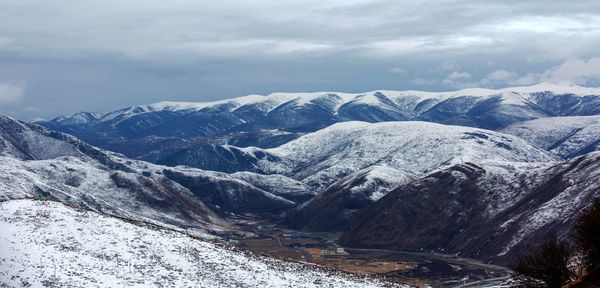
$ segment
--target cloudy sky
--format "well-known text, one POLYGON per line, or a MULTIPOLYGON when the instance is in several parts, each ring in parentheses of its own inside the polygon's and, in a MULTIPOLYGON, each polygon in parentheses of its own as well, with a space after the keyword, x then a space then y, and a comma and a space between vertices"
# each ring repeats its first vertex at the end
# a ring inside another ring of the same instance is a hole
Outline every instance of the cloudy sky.
POLYGON ((203 101, 282 91, 330 91, 361 92, 382 89, 452 90, 467 87, 500 87, 531 84, 543 81, 575 83, 586 86, 599 86, 600 79, 600 1, 511 1, 507 0, 487 1, 355 1, 351 0, 337 1, 272 1, 104 0, 100 1, 60 0, 0 0, 0 113, 26 120, 35 117, 47 118, 79 111, 106 111, 137 104, 145 104, 163 100, 186 101, 203 101))

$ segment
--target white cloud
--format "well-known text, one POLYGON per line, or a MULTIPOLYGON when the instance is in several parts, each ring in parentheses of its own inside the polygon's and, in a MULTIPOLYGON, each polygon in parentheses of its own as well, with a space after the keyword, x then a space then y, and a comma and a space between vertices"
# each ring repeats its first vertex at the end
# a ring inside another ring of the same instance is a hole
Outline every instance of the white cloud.
POLYGON ((493 71, 486 76, 480 81, 481 86, 486 87, 495 87, 507 85, 524 84, 522 85, 531 84, 536 81, 530 75, 522 77, 517 73, 513 71, 509 71, 502 69, 493 71))
POLYGON ((469 79, 471 78, 471 74, 466 72, 454 71, 447 76, 446 79, 451 80, 460 80, 469 79))
POLYGON ((408 71, 402 68, 398 67, 394 67, 390 69, 389 68, 389 72, 393 73, 394 74, 404 75, 408 74, 408 71))
POLYGON ((461 88, 477 86, 473 83, 469 81, 467 81, 473 77, 470 73, 461 71, 454 71, 446 76, 446 77, 442 82, 443 85, 455 88, 461 88))
POLYGON ((518 77, 518 73, 512 72, 505 70, 501 69, 492 72, 485 77, 482 82, 496 82, 494 81, 504 82, 513 80, 518 77))
POLYGON ((550 68, 540 73, 528 73, 524 75, 520 75, 515 72, 502 69, 494 71, 489 74, 485 77, 481 79, 480 83, 482 86, 491 87, 506 85, 527 85, 541 82, 564 83, 570 83, 582 85, 596 85, 600 84, 600 58, 591 58, 587 60, 575 59, 570 59, 559 65, 550 68))
POLYGON ((568 17, 560 16, 536 16, 528 15, 526 16, 519 17, 497 24, 490 28, 512 32, 558 33, 569 34, 579 33, 587 34, 600 33, 600 16, 596 15, 581 15, 568 17))
POLYGON ((600 82, 600 58, 591 58, 586 61, 579 59, 571 59, 566 61, 562 64, 548 69, 540 75, 540 81, 557 82, 569 82, 577 84, 596 84, 600 82))
POLYGON ((495 40, 487 36, 475 35, 450 34, 448 35, 436 35, 428 36, 406 37, 399 39, 378 41, 348 48, 353 49, 365 50, 365 55, 384 57, 403 55, 453 51, 463 51, 466 49, 482 49, 493 44, 495 40))
POLYGON ((13 82, 7 82, 5 83, 0 83, 0 105, 7 104, 14 104, 20 102, 24 97, 24 89, 22 85, 19 85, 13 82))

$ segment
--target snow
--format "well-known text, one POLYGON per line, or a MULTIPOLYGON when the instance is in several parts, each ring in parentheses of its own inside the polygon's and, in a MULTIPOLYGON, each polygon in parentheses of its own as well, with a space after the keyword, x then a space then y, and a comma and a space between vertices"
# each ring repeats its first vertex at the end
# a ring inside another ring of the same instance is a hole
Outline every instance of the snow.
MULTIPOLYGON (((414 108, 419 103, 426 101, 437 103, 452 98, 467 96, 478 97, 480 101, 496 96, 501 95, 503 104, 520 106, 526 105, 534 93, 549 92, 553 95, 572 94, 577 96, 600 95, 600 88, 583 87, 572 84, 563 84, 541 83, 533 86, 513 87, 498 89, 469 88, 455 91, 437 92, 417 91, 413 90, 403 91, 379 90, 361 93, 320 92, 302 93, 291 93, 279 92, 266 95, 251 95, 230 99, 207 102, 183 102, 165 101, 147 105, 135 106, 109 113, 103 116, 99 121, 108 121, 120 116, 124 119, 137 114, 158 111, 192 112, 208 108, 212 108, 222 105, 229 105, 229 112, 250 105, 260 106, 264 113, 268 113, 285 104, 291 102, 298 107, 313 103, 319 99, 326 97, 335 96, 333 111, 336 115, 339 108, 346 104, 351 102, 374 106, 386 105, 374 95, 381 93, 401 106, 414 108)), ((411 110, 402 112, 416 112, 411 110)))
MULTIPOLYGON (((55 118, 50 121, 52 122, 59 123, 62 125, 83 125, 91 123, 95 123, 98 120, 103 117, 103 113, 89 112, 79 112, 74 114, 69 117, 60 116, 55 118)), ((32 123, 39 122, 43 122, 43 119, 33 119, 28 122, 32 123)))
POLYGON ((240 97, 233 99, 229 99, 210 102, 184 102, 164 101, 144 106, 138 106, 146 112, 151 111, 166 110, 170 111, 189 110, 200 110, 206 108, 224 104, 234 104, 237 106, 241 106, 252 103, 255 103, 261 100, 264 100, 264 96, 258 95, 249 95, 240 97))
MULTIPOLYGON (((173 208, 161 210, 148 204, 148 199, 163 201, 177 188, 184 198, 194 199, 192 193, 172 181, 169 188, 167 180, 161 175, 152 175, 145 179, 141 178, 141 172, 110 171, 104 166, 87 157, 80 158, 71 156, 47 160, 29 161, 22 161, 14 158, 0 157, 0 200, 17 199, 34 196, 42 191, 51 195, 66 203, 76 203, 93 210, 101 211, 122 217, 156 223, 166 223, 179 226, 188 226, 200 229, 198 233, 203 233, 204 228, 220 230, 228 225, 210 213, 202 215, 195 215, 196 211, 181 211, 173 208), (132 187, 116 185, 115 177, 129 181, 132 187), (195 219, 186 218, 187 213, 194 215, 195 219), (151 183, 160 183, 160 190, 151 183)), ((202 207, 202 202, 196 203, 202 207)), ((190 204, 189 209, 194 207, 190 204)))
MULTIPOLYGON (((513 136, 487 130, 467 127, 444 125, 426 122, 403 121, 405 122, 382 122, 378 123, 352 122, 337 123, 314 133, 310 133, 276 148, 263 150, 284 160, 273 162, 263 159, 258 161, 258 165, 265 171, 287 175, 321 191, 334 181, 372 165, 383 165, 417 175, 423 175, 460 163, 473 162, 479 165, 506 163, 532 162, 549 163, 558 160, 547 152, 532 146, 522 139, 513 136)), ((255 152, 258 148, 250 147, 241 150, 251 153, 255 152)))
POLYGON ((560 83, 562 84, 555 83, 543 82, 535 85, 527 86, 515 87, 500 89, 500 91, 510 91, 520 93, 531 93, 546 92, 550 92, 555 95, 567 94, 571 94, 579 96, 594 95, 600 95, 600 88, 596 87, 585 87, 581 86, 571 83, 560 83))
POLYGON ((545 171, 554 163, 509 163, 511 164, 488 165, 485 167, 486 171, 486 181, 482 181, 481 184, 488 192, 488 206, 484 214, 488 217, 493 217, 510 208, 521 201, 532 189, 541 183, 548 180, 545 171))
POLYGON ((31 143, 27 146, 29 149, 28 154, 34 157, 35 159, 40 160, 56 158, 62 156, 82 156, 83 154, 71 145, 60 140, 52 138, 30 130, 26 130, 23 134, 23 138, 26 143, 31 143))
POLYGON ((527 101, 522 95, 512 92, 505 92, 501 94, 502 96, 502 101, 504 104, 517 105, 519 106, 524 105, 528 102, 527 101))
POLYGON ((350 187, 350 193, 356 194, 358 193, 369 192, 369 199, 374 202, 380 199, 393 189, 401 185, 406 184, 416 179, 416 177, 410 173, 396 169, 383 165, 375 165, 357 172, 341 180, 341 185, 350 187), (365 181, 359 185, 351 186, 355 179, 357 174, 361 174, 365 172, 365 181))
POLYGON ((312 194, 310 188, 303 184, 303 183, 282 175, 274 174, 268 175, 264 175, 248 172, 238 172, 236 173, 228 174, 230 177, 250 183, 254 186, 268 191, 277 195, 283 195, 295 193, 307 193, 312 194))
POLYGON ((83 154, 66 142, 35 132, 25 125, 9 117, 0 116, 0 126, 4 123, 8 123, 7 128, 12 132, 0 133, 0 156, 5 156, 23 159, 48 159, 55 158, 59 156, 79 156, 83 154))
POLYGON ((578 152, 600 141, 600 116, 571 116, 569 117, 554 117, 532 120, 513 124, 501 130, 501 132, 514 135, 524 139, 536 146, 550 151, 552 153, 563 158, 569 158, 578 154, 578 152))
MULTIPOLYGON (((560 171, 569 167, 578 166, 577 169, 571 170, 560 177, 562 180, 568 182, 568 186, 558 194, 542 205, 530 211, 525 215, 525 219, 520 226, 518 231, 510 242, 498 256, 503 255, 528 236, 554 222, 566 222, 588 204, 591 199, 600 196, 599 191, 600 168, 598 163, 600 163, 600 152, 595 152, 583 156, 582 161, 578 158, 562 163, 552 168, 560 171)), ((534 172, 529 175, 529 179, 543 179, 544 175, 540 175, 534 172)), ((515 221, 519 218, 523 218, 523 214, 507 221, 515 221)))
POLYGON ((175 231, 144 225, 138 225, 88 211, 76 210, 59 203, 27 200, 14 200, 0 203, 0 226, 3 232, 0 236, 0 286, 15 287, 164 287, 363 287, 380 287, 384 284, 374 280, 362 279, 335 272, 327 272, 301 265, 265 258, 211 243, 175 231))
POLYGON ((69 118, 65 119, 61 122, 69 122, 67 123, 71 125, 74 124, 79 124, 77 125, 86 124, 95 121, 101 118, 102 114, 101 113, 87 112, 78 112, 80 113, 76 113, 69 118))
POLYGON ((282 175, 264 175, 248 172, 242 172, 229 174, 227 173, 211 171, 206 171, 198 169, 181 166, 173 167, 162 167, 162 169, 172 170, 177 173, 180 173, 186 176, 197 177, 206 177, 212 182, 216 183, 219 188, 231 198, 235 201, 237 197, 247 198, 243 196, 250 189, 260 192, 263 196, 271 199, 273 203, 277 202, 293 206, 297 203, 285 198, 291 194, 307 194, 312 195, 312 190, 299 182, 282 175))
POLYGON ((381 101, 376 95, 372 93, 370 93, 366 94, 357 96, 355 100, 354 100, 351 102, 364 104, 372 106, 381 106, 381 101))

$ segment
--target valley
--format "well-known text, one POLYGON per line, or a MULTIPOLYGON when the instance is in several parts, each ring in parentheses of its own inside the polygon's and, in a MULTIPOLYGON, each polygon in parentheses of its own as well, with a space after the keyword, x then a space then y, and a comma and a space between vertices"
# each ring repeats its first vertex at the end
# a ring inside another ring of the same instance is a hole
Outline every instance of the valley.
POLYGON ((246 223, 242 226, 243 232, 224 236, 224 241, 229 244, 259 254, 287 261, 302 263, 350 273, 360 276, 367 276, 394 283, 422 287, 426 285, 431 285, 435 287, 451 287, 484 281, 489 285, 500 285, 509 279, 510 270, 504 267, 485 263, 479 260, 463 258, 453 254, 446 254, 427 251, 401 251, 378 249, 365 249, 344 247, 336 243, 342 233, 328 232, 309 232, 292 230, 270 223, 246 223))

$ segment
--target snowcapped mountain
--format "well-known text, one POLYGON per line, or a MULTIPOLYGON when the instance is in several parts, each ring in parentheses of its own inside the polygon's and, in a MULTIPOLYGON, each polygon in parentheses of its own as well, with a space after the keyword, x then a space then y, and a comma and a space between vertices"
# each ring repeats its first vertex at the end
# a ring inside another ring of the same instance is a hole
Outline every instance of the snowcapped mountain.
POLYGON ((569 117, 557 117, 537 119, 513 124, 501 130, 501 132, 514 135, 524 139, 538 147, 542 148, 564 159, 568 159, 594 151, 600 150, 600 116, 571 116, 569 117))
POLYGON ((50 201, 13 200, 0 203, 0 226, 3 232, 0 238, 0 286, 7 287, 282 287, 380 287, 389 286, 374 280, 367 280, 352 276, 262 257, 214 244, 174 231, 146 225, 138 225, 92 212, 73 209, 62 204, 50 201))
MULTIPOLYGON (((440 170, 462 163, 473 162, 484 167, 500 165, 517 169, 524 165, 528 167, 540 167, 558 161, 555 157, 519 138, 492 131, 468 127, 444 125, 426 122, 415 122, 408 121, 377 123, 355 122, 339 123, 313 133, 308 134, 277 148, 265 150, 271 155, 270 159, 283 159, 274 163, 267 160, 256 160, 256 166, 271 172, 278 171, 302 182, 318 191, 324 191, 307 202, 287 213, 283 223, 294 228, 315 231, 343 231, 348 228, 358 213, 393 189, 440 170)), ((256 152, 256 148, 243 148, 247 151, 256 152)))
POLYGON ((341 243, 349 246, 407 250, 441 251, 445 253, 458 253, 462 256, 490 260, 502 263, 510 263, 519 252, 540 243, 549 233, 556 232, 561 236, 569 233, 574 216, 595 197, 600 197, 600 153, 595 152, 561 163, 544 167, 508 167, 501 165, 483 167, 472 163, 459 164, 432 174, 417 181, 400 186, 373 204, 363 210, 353 223, 352 228, 341 237, 341 243))
MULTIPOLYGON (((181 145, 184 139, 199 138, 205 140, 195 145, 220 144, 217 139, 227 138, 227 144, 238 145, 243 141, 236 141, 239 132, 252 132, 274 130, 291 133, 288 141, 303 133, 315 131, 338 122, 351 121, 365 121, 370 122, 420 120, 493 129, 501 128, 516 122, 553 116, 600 115, 600 89, 543 83, 534 86, 505 88, 497 90, 485 89, 466 89, 449 92, 396 91, 377 91, 355 94, 331 92, 301 93, 275 93, 265 96, 253 95, 221 101, 198 103, 176 102, 162 102, 141 106, 134 106, 105 114, 98 118, 77 124, 80 114, 67 119, 63 117, 39 123, 47 127, 72 134, 94 145, 136 157, 147 154, 164 145, 181 145), (132 150, 132 140, 137 148, 132 150)), ((260 146, 266 143, 257 139, 250 141, 246 138, 245 146, 260 146)), ((186 146, 187 150, 198 148, 186 146)))
POLYGON ((58 117, 48 122, 58 125, 63 126, 79 125, 86 126, 92 125, 99 122, 103 115, 102 113, 88 112, 78 112, 69 117, 58 117))
POLYGON ((71 136, 50 131, 38 126, 19 122, 7 117, 0 116, 0 171, 1 169, 0 200, 17 199, 35 196, 51 197, 67 204, 126 218, 203 229, 209 228, 224 229, 229 225, 186 189, 165 177, 162 172, 139 161, 131 161, 95 148, 86 144, 71 136))
POLYGON ((314 195, 313 191, 297 181, 281 176, 255 175, 251 173, 229 174, 191 169, 165 167, 136 160, 130 160, 123 156, 98 149, 68 135, 48 130, 39 126, 21 122, 0 115, 0 179, 0 200, 17 199, 38 195, 55 198, 61 202, 125 218, 158 222, 183 227, 193 227, 211 230, 228 229, 229 225, 218 213, 256 212, 275 212, 292 207, 314 195))
POLYGON ((85 132, 86 129, 91 126, 99 123, 103 115, 102 113, 88 112, 78 112, 68 117, 62 116, 46 121, 38 121, 35 123, 43 123, 46 128, 67 133, 74 135, 78 135, 85 132))
POLYGON ((245 165, 266 174, 282 174, 302 182, 318 191, 322 191, 341 178, 375 165, 384 166, 418 176, 422 176, 442 168, 465 162, 472 162, 484 164, 502 162, 511 163, 518 162, 545 163, 556 161, 555 157, 517 137, 483 129, 438 124, 426 122, 403 121, 405 122, 384 122, 378 123, 356 122, 337 123, 326 128, 303 136, 276 148, 262 149, 254 147, 242 148, 229 147, 229 149, 245 152, 244 159, 251 159, 252 163, 245 165))

